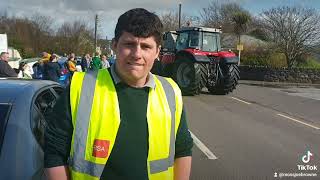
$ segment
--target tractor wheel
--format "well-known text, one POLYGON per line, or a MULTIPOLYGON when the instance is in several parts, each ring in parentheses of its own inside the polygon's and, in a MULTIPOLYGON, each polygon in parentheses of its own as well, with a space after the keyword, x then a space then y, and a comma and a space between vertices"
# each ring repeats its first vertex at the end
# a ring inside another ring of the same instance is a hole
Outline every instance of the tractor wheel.
POLYGON ((211 87, 208 87, 209 92, 213 94, 225 95, 231 92, 235 89, 238 84, 238 80, 240 79, 240 73, 238 65, 234 64, 224 64, 219 67, 223 76, 219 75, 218 77, 218 81, 215 86, 211 87))
POLYGON ((196 63, 186 60, 177 60, 174 66, 173 71, 173 78, 177 83, 179 86, 181 90, 183 95, 196 95, 200 93, 202 88, 206 85, 207 79, 207 70, 205 64, 200 63, 196 63))
POLYGON ((160 61, 155 60, 155 61, 151 70, 152 73, 158 75, 163 75, 162 69, 162 65, 160 61))

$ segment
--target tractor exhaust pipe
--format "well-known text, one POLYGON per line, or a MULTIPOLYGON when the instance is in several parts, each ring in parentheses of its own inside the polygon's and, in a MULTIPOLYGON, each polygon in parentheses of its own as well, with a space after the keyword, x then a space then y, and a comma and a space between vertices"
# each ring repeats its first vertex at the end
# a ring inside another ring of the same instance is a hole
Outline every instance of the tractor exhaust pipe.
POLYGON ((181 27, 181 3, 179 3, 179 18, 178 16, 179 22, 178 20, 179 30, 181 27))

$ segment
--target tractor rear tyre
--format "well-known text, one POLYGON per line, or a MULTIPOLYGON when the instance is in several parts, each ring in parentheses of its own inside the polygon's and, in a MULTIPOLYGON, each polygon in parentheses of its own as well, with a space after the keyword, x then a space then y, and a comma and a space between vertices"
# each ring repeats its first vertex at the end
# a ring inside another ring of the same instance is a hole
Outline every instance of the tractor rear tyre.
POLYGON ((224 76, 219 75, 218 77, 218 81, 215 86, 211 87, 208 87, 209 92, 213 94, 225 95, 233 91, 236 87, 240 78, 240 73, 239 68, 237 64, 223 64, 219 66, 220 70, 223 75, 224 76))
POLYGON ((205 65, 206 64, 192 62, 184 59, 185 60, 177 60, 175 64, 174 65, 172 77, 179 86, 181 90, 183 95, 195 95, 200 94, 202 88, 206 85, 207 79, 207 69, 205 65))

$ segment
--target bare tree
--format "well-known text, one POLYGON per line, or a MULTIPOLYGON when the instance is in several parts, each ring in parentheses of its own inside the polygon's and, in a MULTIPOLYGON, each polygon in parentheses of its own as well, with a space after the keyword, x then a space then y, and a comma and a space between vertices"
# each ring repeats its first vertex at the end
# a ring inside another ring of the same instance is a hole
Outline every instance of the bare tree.
POLYGON ((9 46, 13 47, 19 50, 22 56, 23 57, 27 57, 34 56, 35 54, 34 50, 33 45, 34 38, 32 38, 32 35, 35 31, 32 23, 30 20, 23 18, 7 17, 3 17, 1 18, 0 29, 0 33, 6 33, 8 36, 8 42, 9 46))
POLYGON ((93 30, 88 27, 86 23, 78 21, 67 23, 62 24, 61 27, 57 28, 57 32, 52 28, 54 23, 52 19, 48 17, 35 14, 31 19, 12 17, 0 16, 0 33, 4 33, 8 34, 8 44, 13 47, 19 50, 23 58, 39 56, 41 51, 47 51, 53 53, 67 53, 74 52, 80 54, 92 52, 94 51, 93 44, 93 30))
POLYGON ((35 13, 30 19, 31 23, 32 22, 33 27, 32 36, 31 34, 33 41, 33 47, 36 54, 37 54, 42 51, 48 51, 51 43, 49 40, 51 39, 50 37, 53 33, 52 27, 53 21, 49 16, 45 16, 38 13, 35 13))
MULTIPOLYGON (((163 24, 164 28, 163 27, 164 32, 169 31, 177 30, 179 27, 178 18, 179 20, 178 14, 179 13, 174 11, 170 11, 165 13, 164 12, 161 16, 160 14, 160 18, 163 24)), ((187 22, 190 26, 199 26, 200 24, 200 18, 196 16, 189 16, 185 14, 182 14, 181 19, 181 26, 187 26, 187 22)))
POLYGON ((287 63, 289 68, 295 66, 301 56, 305 53, 309 52, 311 47, 320 42, 320 25, 319 21, 320 15, 313 9, 308 9, 293 7, 279 7, 277 8, 273 8, 267 11, 263 12, 261 16, 263 21, 263 26, 267 32, 268 38, 274 42, 277 46, 281 52, 285 54, 287 63))
POLYGON ((178 13, 173 11, 168 11, 170 12, 165 13, 160 16, 160 18, 163 24, 163 30, 166 31, 170 31, 178 29, 179 26, 178 21, 178 13))
POLYGON ((66 22, 58 29, 57 33, 58 43, 60 47, 60 51, 62 51, 62 53, 66 53, 75 52, 81 54, 89 52, 92 52, 94 48, 93 45, 93 30, 88 28, 84 22, 78 21, 71 23, 66 22))
POLYGON ((202 9, 200 13, 202 21, 202 23, 204 26, 216 28, 222 26, 223 31, 229 33, 235 32, 234 31, 234 25, 233 21, 234 13, 242 12, 247 13, 239 4, 232 2, 227 2, 229 1, 223 2, 221 2, 217 0, 215 1, 211 1, 208 6, 208 7, 202 9))

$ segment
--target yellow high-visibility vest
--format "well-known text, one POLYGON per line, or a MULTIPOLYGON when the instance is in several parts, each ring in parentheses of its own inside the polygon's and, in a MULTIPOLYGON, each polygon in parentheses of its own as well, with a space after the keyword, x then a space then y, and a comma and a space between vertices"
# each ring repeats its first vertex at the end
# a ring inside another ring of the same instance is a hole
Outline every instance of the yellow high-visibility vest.
MULTIPOLYGON (((72 139, 69 163, 71 175, 72 179, 83 180, 99 179, 111 153, 116 140, 117 133, 121 122, 119 104, 115 87, 110 75, 107 69, 100 69, 102 70, 83 73, 85 72, 76 72, 73 77, 70 89, 70 98, 72 121, 74 129, 72 139)), ((175 140, 180 121, 182 110, 182 99, 181 92, 177 84, 171 79, 153 75, 156 86, 150 89, 148 97, 147 116, 149 139, 149 145, 147 162, 148 172, 148 176, 150 180, 174 180, 174 168, 175 140)))

